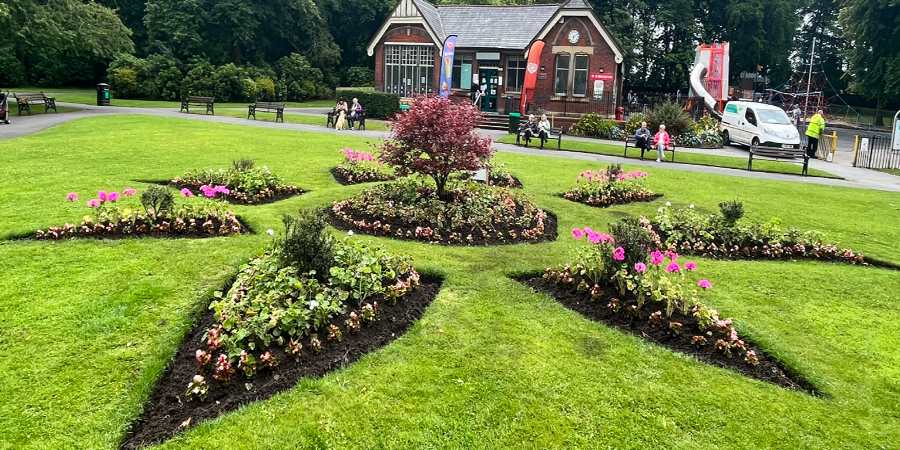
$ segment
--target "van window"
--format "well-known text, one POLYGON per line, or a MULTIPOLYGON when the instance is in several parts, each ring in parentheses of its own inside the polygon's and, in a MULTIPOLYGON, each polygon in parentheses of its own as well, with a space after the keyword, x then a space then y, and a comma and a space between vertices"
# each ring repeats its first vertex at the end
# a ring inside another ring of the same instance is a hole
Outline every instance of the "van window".
POLYGON ((784 111, 778 110, 759 110, 759 117, 762 122, 767 124, 788 125, 791 123, 790 120, 784 111))
POLYGON ((748 108, 746 111, 745 118, 747 122, 756 127, 757 123, 756 117, 752 109, 748 108))

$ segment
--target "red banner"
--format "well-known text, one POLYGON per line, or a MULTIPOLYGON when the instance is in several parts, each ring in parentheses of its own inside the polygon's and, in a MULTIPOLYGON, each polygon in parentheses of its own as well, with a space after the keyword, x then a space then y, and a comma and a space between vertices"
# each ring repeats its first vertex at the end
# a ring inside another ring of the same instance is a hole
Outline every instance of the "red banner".
POLYGON ((532 94, 535 89, 540 65, 541 54, 545 45, 543 41, 538 40, 533 43, 529 51, 525 76, 523 83, 519 110, 522 115, 526 114, 527 101, 528 97, 532 94))

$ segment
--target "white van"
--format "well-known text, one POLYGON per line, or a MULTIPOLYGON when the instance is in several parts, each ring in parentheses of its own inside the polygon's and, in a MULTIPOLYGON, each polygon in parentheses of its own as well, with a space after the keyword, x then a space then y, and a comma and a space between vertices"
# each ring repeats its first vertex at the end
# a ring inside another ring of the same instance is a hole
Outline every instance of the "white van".
POLYGON ((733 143, 751 146, 763 146, 790 149, 799 149, 801 144, 800 135, 797 128, 793 125, 785 112, 778 107, 761 103, 742 101, 731 101, 726 104, 722 117, 720 128, 725 144, 733 143))

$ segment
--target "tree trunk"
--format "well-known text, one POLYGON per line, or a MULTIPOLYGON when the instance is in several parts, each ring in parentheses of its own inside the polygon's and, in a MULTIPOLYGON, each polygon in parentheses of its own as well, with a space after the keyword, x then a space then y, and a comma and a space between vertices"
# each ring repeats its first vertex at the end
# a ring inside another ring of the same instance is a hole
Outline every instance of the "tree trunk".
POLYGON ((436 185, 436 193, 438 197, 442 200, 447 200, 446 187, 447 182, 450 175, 432 175, 436 185))
POLYGON ((883 111, 884 101, 884 96, 879 96, 876 100, 876 108, 874 120, 873 126, 880 127, 884 126, 884 115, 883 111))

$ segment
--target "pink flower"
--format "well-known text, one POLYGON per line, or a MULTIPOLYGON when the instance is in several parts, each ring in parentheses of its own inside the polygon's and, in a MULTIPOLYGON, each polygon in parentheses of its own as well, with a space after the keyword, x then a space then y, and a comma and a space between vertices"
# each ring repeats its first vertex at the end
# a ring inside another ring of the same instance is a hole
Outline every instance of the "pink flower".
POLYGON ((678 254, 676 252, 669 250, 668 250, 665 252, 665 256, 669 258, 672 262, 676 262, 678 258, 678 254))
POLYGON ((207 185, 202 185, 200 188, 201 193, 206 197, 210 198, 214 198, 216 196, 217 192, 215 188, 211 186, 207 185))
POLYGON ((75 192, 69 192, 66 197, 67 201, 72 202, 73 202, 77 201, 79 197, 77 193, 75 192))
POLYGON ((604 233, 599 233, 599 236, 601 243, 614 243, 614 239, 612 235, 604 233))
MULTIPOLYGON (((594 244, 598 244, 602 242, 600 234, 593 231, 594 230, 589 230, 590 231, 586 231, 588 238, 589 241, 594 244)), ((588 230, 587 228, 585 229, 588 230)))
POLYGON ((647 267, 644 263, 640 262, 639 262, 634 265, 634 270, 639 273, 644 273, 647 271, 647 267))
POLYGON ((123 195, 127 197, 131 197, 135 195, 137 191, 136 190, 136 189, 128 187, 123 190, 123 195))
POLYGON ((100 202, 104 202, 107 201, 107 193, 104 191, 99 191, 97 197, 97 198, 100 202))
POLYGON ((222 185, 218 186, 213 187, 214 192, 219 193, 226 195, 230 194, 230 190, 226 186, 222 185))
POLYGON ((107 194, 107 200, 110 202, 117 202, 119 199, 119 193, 117 192, 111 192, 107 194))
POLYGON ((712 286, 711 282, 707 279, 700 279, 697 284, 700 288, 705 289, 710 289, 712 286))
POLYGON ((95 208, 99 207, 102 202, 98 199, 92 199, 87 202, 87 206, 92 207, 90 208, 95 208))
POLYGON ((682 270, 678 263, 674 262, 672 262, 665 268, 666 272, 673 273, 678 273, 682 270))
POLYGON ((655 250, 655 251, 651 253, 651 264, 658 266, 662 264, 664 260, 664 256, 659 250, 655 250))
POLYGON ((613 255, 613 259, 617 261, 623 261, 625 258, 625 251, 623 247, 618 247, 614 250, 613 255))
POLYGON ((585 235, 584 231, 578 228, 573 228, 571 232, 574 239, 579 240, 581 240, 584 236, 585 235))
POLYGON ((193 194, 191 190, 187 188, 183 188, 180 192, 183 198, 184 197, 193 197, 194 194, 193 194))
POLYGON ((692 261, 688 261, 685 265, 685 269, 688 271, 693 271, 697 269, 697 265, 696 263, 692 261))

